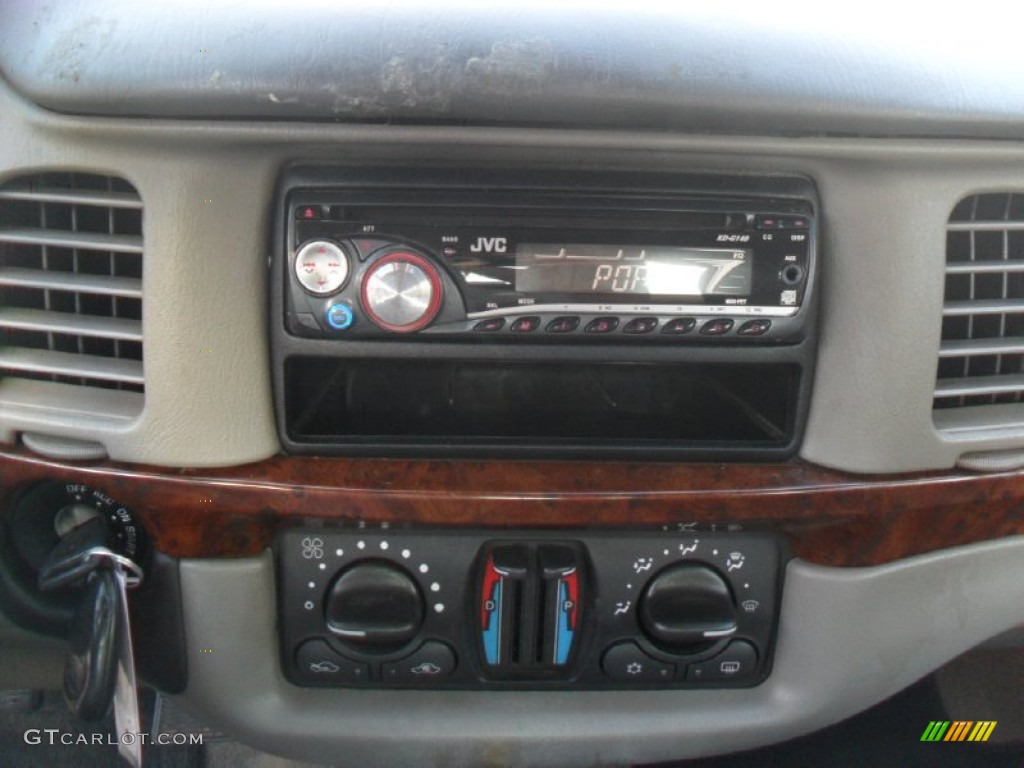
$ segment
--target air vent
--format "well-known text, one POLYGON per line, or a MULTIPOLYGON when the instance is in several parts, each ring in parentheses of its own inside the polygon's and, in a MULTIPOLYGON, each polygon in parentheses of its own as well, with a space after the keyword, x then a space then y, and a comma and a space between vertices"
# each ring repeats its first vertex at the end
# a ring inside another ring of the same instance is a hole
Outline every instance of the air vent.
POLYGON ((940 409, 1022 402, 1024 391, 1024 225, 1024 194, 979 194, 966 198, 955 207, 947 226, 947 255, 942 334, 934 407, 940 409))
POLYGON ((11 180, 0 187, 0 374, 6 383, 14 379, 137 393, 143 392, 142 335, 142 202, 132 185, 119 178, 79 173, 43 173, 11 180))

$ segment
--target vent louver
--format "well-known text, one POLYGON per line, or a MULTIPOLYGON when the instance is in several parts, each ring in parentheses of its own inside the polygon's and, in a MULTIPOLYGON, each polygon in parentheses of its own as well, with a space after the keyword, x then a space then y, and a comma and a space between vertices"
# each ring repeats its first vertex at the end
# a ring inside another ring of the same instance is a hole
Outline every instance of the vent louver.
POLYGON ((133 187, 120 178, 78 173, 43 173, 15 179, 0 186, 0 377, 140 393, 144 391, 142 355, 142 201, 133 187))
POLYGON ((947 226, 947 255, 942 335, 934 403, 936 409, 1021 402, 1024 391, 1024 218, 1024 194, 976 194, 963 200, 955 207, 947 226))

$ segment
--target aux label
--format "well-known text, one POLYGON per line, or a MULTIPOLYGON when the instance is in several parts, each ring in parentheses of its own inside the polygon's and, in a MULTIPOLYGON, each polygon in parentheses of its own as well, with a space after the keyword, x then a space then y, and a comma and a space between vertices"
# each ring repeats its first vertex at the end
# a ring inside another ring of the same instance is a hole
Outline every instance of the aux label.
POLYGON ((490 238, 478 237, 475 244, 470 246, 470 251, 478 253, 507 253, 507 238, 490 238))

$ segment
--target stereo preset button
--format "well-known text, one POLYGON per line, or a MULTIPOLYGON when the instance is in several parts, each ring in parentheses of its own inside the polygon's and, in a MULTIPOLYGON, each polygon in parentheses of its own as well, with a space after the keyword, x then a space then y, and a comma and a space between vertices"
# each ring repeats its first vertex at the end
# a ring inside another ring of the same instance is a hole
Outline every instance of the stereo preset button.
POLYGON ((580 323, 580 317, 565 316, 553 319, 547 325, 545 329, 547 333, 568 333, 577 329, 580 323))
POLYGON ((676 318, 668 322, 662 329, 662 334, 675 335, 682 335, 690 333, 696 326, 696 319, 687 317, 685 318, 676 318))
POLYGON ((337 653, 324 640, 314 639, 303 643, 296 652, 296 665, 303 678, 311 682, 338 683, 365 681, 369 679, 369 666, 353 661, 337 653))
POLYGON ((720 654, 707 661, 690 665, 686 673, 686 680, 690 682, 708 682, 739 681, 748 682, 753 678, 757 662, 757 651, 751 643, 740 640, 730 642, 728 647, 720 654))
POLYGON ((737 335, 744 336, 760 336, 767 332, 771 326, 771 320, 767 319, 756 319, 747 321, 737 329, 737 335))
POLYGON ((614 332, 619 324, 619 319, 615 317, 599 317, 589 322, 583 331, 589 334, 605 334, 614 332))
POLYGON ((673 665, 654 659, 642 651, 639 646, 631 642, 625 642, 613 646, 606 651, 602 660, 602 667, 606 675, 614 681, 626 683, 635 682, 669 682, 673 679, 675 670, 673 665))
POLYGON ((656 328, 659 322, 657 318, 647 317, 641 317, 633 319, 623 327, 623 333, 637 335, 650 333, 656 328))
POLYGON ((538 329, 541 323, 541 318, 537 316, 527 316, 516 319, 511 325, 510 330, 515 333, 530 333, 538 329))
POLYGON ((397 662, 383 664, 383 678, 386 682, 406 684, 429 685, 451 675, 456 670, 457 662, 454 652, 447 644, 429 640, 411 655, 397 662))
POLYGON ((473 326, 473 330, 479 332, 496 332, 502 329, 505 324, 505 319, 500 317, 495 318, 490 318, 480 321, 473 326))
POLYGON ((726 334, 732 329, 734 323, 733 319, 721 318, 709 320, 702 326, 700 333, 704 335, 714 336, 726 334))

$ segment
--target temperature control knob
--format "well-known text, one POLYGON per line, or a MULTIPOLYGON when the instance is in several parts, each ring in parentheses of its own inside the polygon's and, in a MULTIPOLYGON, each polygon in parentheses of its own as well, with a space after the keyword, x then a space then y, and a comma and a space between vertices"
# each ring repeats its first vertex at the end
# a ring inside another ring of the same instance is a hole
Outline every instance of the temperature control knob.
POLYGON ((711 567, 697 563, 683 563, 670 566, 657 573, 647 585, 639 605, 639 618, 644 631, 659 645, 676 652, 688 652, 735 633, 737 626, 736 611, 730 588, 724 577, 711 567))
POLYGON ((442 283, 437 269, 423 256, 407 252, 393 252, 374 262, 367 270, 362 282, 361 299, 363 310, 372 322, 383 329, 400 333, 414 332, 428 326, 440 309, 442 298, 442 283))
POLYGON ((300 284, 311 293, 322 296, 333 294, 343 287, 349 275, 349 258, 342 246, 326 240, 316 240, 305 244, 298 251, 295 261, 295 274, 300 284))

